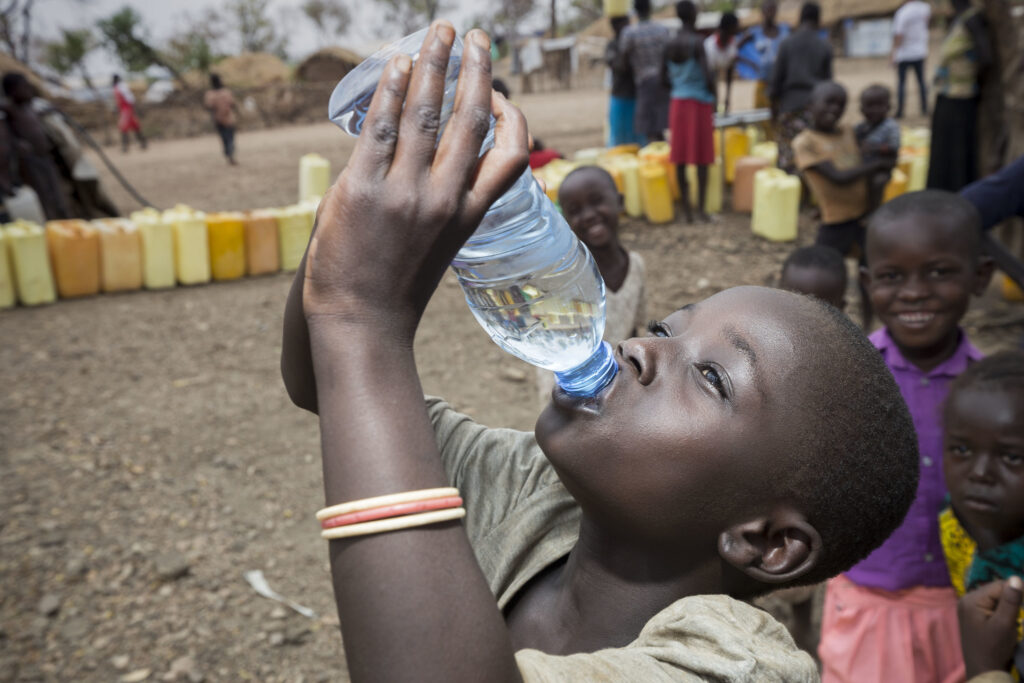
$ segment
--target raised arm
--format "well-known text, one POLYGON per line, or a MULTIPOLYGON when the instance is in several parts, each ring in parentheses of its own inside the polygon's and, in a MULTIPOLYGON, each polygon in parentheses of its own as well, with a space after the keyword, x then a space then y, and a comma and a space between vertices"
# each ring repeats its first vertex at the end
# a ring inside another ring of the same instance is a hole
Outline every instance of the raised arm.
POLYGON ((809 166, 803 170, 817 172, 833 183, 844 185, 852 183, 869 174, 888 169, 891 165, 884 158, 863 163, 857 166, 846 169, 837 169, 831 161, 825 161, 809 166))
MULTIPOLYGON (((448 263, 491 205, 527 167, 527 128, 519 111, 491 92, 489 41, 480 30, 467 37, 453 115, 435 152, 445 73, 454 32, 450 24, 437 21, 429 31, 414 68, 406 56, 394 57, 386 67, 350 162, 324 200, 307 255, 301 298, 315 375, 327 505, 448 485, 424 402, 413 355, 413 339, 419 320, 448 263), (497 119, 496 146, 478 162, 477 156, 492 113, 497 119)), ((516 681, 520 678, 508 632, 460 523, 450 522, 330 542, 331 569, 350 675, 353 681, 516 681)))

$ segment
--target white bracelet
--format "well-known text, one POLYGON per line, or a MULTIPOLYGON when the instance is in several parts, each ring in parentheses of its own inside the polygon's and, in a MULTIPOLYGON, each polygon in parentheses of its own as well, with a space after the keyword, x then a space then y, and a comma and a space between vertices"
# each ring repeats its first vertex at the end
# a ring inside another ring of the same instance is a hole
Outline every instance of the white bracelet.
POLYGON ((321 532, 322 538, 329 540, 380 533, 438 523, 462 518, 466 515, 465 507, 454 508, 366 522, 326 529, 321 532))

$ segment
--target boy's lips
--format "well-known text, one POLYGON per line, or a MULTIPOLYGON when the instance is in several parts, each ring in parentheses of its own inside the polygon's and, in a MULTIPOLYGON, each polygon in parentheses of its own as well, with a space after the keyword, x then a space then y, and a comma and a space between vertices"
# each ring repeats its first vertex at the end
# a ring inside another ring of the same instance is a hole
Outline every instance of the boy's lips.
POLYGON ((552 402, 561 408, 577 412, 586 412, 598 416, 603 410, 605 402, 614 389, 623 372, 620 365, 619 370, 609 383, 597 395, 589 397, 576 396, 568 394, 556 383, 552 391, 552 402))
POLYGON ((968 496, 963 499, 964 506, 978 512, 994 512, 998 510, 998 505, 987 498, 975 496, 968 496))
POLYGON ((935 312, 915 311, 913 312, 904 312, 895 314, 897 321, 903 326, 911 328, 919 328, 927 326, 936 318, 935 312))

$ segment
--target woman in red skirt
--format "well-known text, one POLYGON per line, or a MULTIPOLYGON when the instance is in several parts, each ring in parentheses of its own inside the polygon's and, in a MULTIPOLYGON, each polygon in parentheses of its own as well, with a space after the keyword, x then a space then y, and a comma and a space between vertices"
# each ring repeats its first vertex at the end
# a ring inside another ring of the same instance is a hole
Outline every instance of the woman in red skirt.
POLYGON ((121 134, 123 151, 127 153, 130 140, 129 133, 135 133, 142 149, 146 149, 147 143, 141 129, 140 123, 135 110, 135 101, 130 89, 127 84, 123 83, 118 75, 114 75, 112 79, 113 90, 117 106, 119 111, 118 128, 121 134))
POLYGON ((708 166, 714 163, 713 126, 715 91, 713 76, 708 66, 701 38, 695 27, 697 12, 695 4, 689 0, 683 0, 677 4, 677 12, 683 27, 665 50, 663 76, 671 92, 669 120, 671 149, 670 160, 676 164, 683 209, 688 221, 693 222, 686 176, 686 165, 695 165, 697 169, 698 195, 697 217, 704 222, 711 220, 705 210, 708 166))

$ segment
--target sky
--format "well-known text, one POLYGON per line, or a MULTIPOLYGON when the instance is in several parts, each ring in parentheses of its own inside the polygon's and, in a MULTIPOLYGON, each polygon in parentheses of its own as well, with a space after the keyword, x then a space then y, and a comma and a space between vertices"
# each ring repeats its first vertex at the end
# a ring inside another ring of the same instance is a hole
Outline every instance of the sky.
MULTIPOLYGON (((210 0, 36 0, 32 32, 46 39, 58 36, 60 28, 74 28, 95 24, 96 20, 110 15, 125 5, 129 5, 142 15, 154 43, 158 46, 187 23, 187 16, 198 16, 207 8, 224 4, 210 0)), ((382 35, 384 23, 382 11, 371 0, 349 0, 353 20, 352 25, 337 42, 365 54, 385 38, 396 38, 400 35, 382 35)), ((290 35, 288 51, 291 58, 300 59, 320 47, 314 27, 298 8, 302 0, 272 0, 271 10, 276 22, 290 35)), ((469 22, 485 8, 497 6, 500 0, 448 0, 449 9, 444 16, 452 20, 458 29, 467 31, 469 22)), ((99 78, 106 78, 119 69, 117 63, 100 49, 90 56, 88 67, 99 78)), ((567 0, 559 0, 560 4, 568 4, 567 0)))

